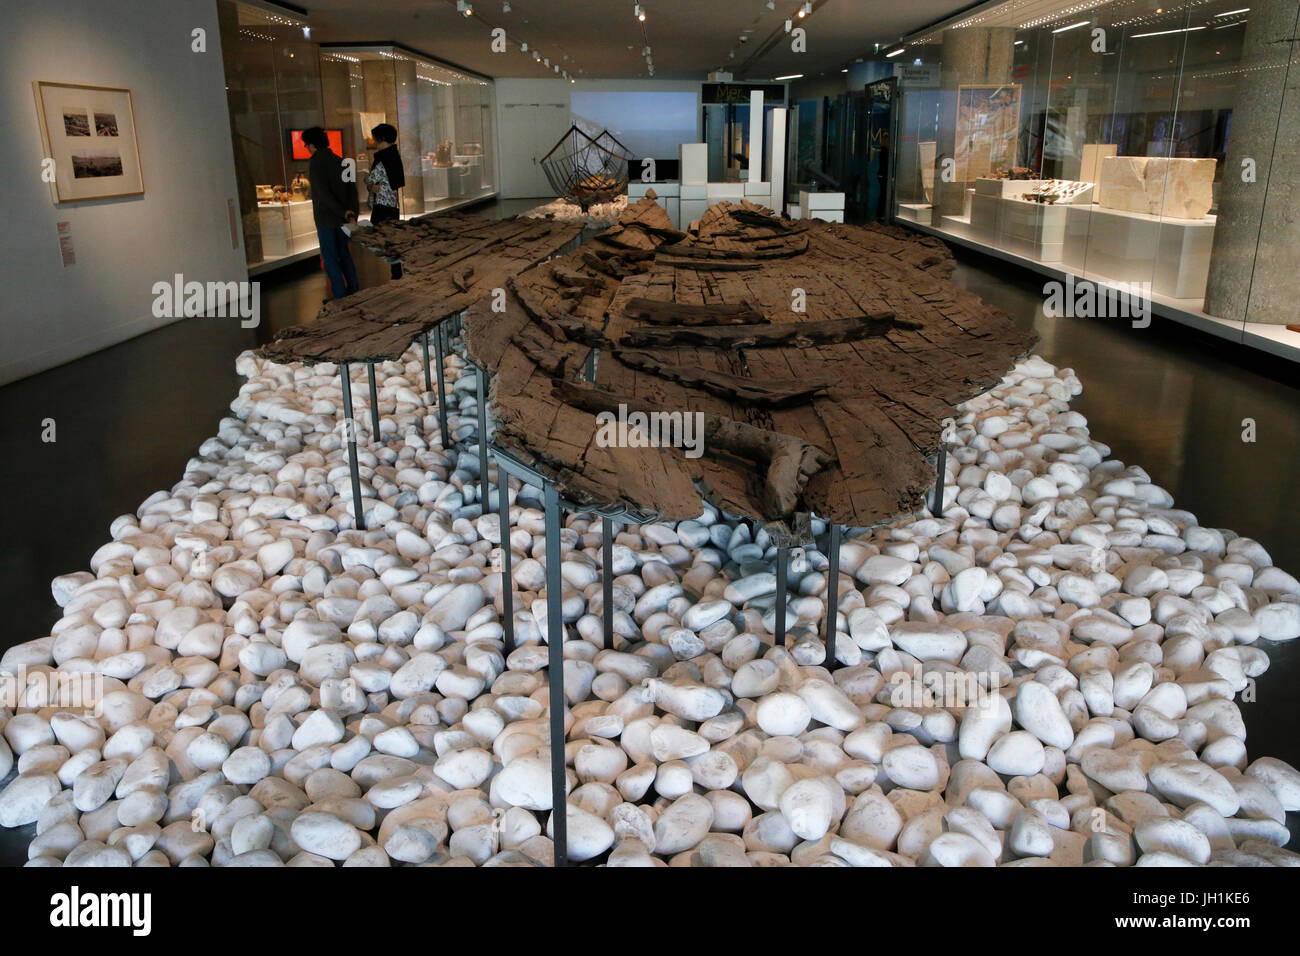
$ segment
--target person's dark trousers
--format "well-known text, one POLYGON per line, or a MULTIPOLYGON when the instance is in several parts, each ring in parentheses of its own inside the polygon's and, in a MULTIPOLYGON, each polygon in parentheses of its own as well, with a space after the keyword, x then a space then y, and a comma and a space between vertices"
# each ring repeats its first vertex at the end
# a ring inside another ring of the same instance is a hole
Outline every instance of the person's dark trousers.
POLYGON ((330 228, 318 227, 318 237, 323 264, 330 283, 332 296, 337 299, 357 291, 359 287, 355 266, 350 254, 348 236, 338 227, 330 228))
MULTIPOLYGON (((370 221, 373 226, 388 221, 396 221, 400 219, 399 210, 395 207, 378 204, 371 207, 370 221)), ((392 279, 400 279, 403 273, 401 263, 395 263, 390 266, 390 274, 392 279)))

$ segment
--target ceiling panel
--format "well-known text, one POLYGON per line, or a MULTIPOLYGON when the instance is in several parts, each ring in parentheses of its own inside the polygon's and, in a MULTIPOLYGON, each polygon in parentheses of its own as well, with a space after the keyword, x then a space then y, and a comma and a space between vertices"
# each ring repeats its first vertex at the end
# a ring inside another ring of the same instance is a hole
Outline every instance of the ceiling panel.
POLYGON ((766 0, 644 0, 645 22, 636 20, 633 0, 510 0, 508 13, 502 0, 473 2, 471 18, 458 13, 456 0, 298 0, 308 11, 313 39, 323 43, 393 41, 493 77, 555 77, 555 65, 577 77, 631 78, 649 76, 643 46, 650 45, 655 79, 702 79, 711 69, 728 69, 739 79, 759 79, 838 68, 873 52, 874 43, 884 45, 970 5, 959 0, 813 0, 811 13, 800 20, 796 15, 802 4, 793 0, 774 0, 771 10, 766 0), (794 53, 783 26, 787 17, 806 30, 807 53, 794 53), (503 27, 509 40, 505 53, 493 52, 491 30, 503 27), (550 69, 531 58, 534 48, 551 61, 550 69), (520 52, 519 43, 529 43, 530 54, 520 52))

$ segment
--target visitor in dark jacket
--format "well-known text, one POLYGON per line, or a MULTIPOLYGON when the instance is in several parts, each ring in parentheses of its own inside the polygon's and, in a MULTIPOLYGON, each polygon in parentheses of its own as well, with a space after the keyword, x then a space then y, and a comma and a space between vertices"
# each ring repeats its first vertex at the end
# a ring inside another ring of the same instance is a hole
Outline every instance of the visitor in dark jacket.
POLYGON ((357 291, 359 286, 355 266, 350 254, 348 237, 342 227, 357 220, 358 203, 355 187, 344 180, 345 167, 342 159, 330 150, 326 133, 321 127, 312 127, 302 132, 302 139, 311 154, 308 170, 314 217, 324 269, 329 279, 332 296, 337 299, 357 291))

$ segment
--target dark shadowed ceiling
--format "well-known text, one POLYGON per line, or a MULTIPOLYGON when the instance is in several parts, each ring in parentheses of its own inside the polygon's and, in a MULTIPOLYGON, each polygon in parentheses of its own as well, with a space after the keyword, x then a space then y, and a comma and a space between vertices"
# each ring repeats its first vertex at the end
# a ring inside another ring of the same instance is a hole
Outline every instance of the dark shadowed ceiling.
POLYGON ((800 20, 796 12, 804 5, 796 0, 753 0, 643 0, 644 23, 635 18, 633 0, 510 0, 508 13, 502 0, 474 0, 470 18, 457 11, 457 0, 296 0, 308 13, 313 39, 321 43, 393 41, 493 77, 553 77, 555 63, 575 77, 648 77, 644 46, 650 45, 655 79, 703 79, 708 72, 720 68, 733 72, 736 79, 763 79, 842 67, 860 57, 874 58, 873 45, 887 43, 969 5, 971 0, 813 0, 813 12, 800 20), (793 52, 783 24, 787 18, 806 30, 807 53, 793 52), (506 53, 491 51, 491 30, 504 27, 509 41, 506 53), (531 58, 533 48, 552 62, 549 68, 531 58), (519 42, 528 42, 530 53, 520 53, 519 42))

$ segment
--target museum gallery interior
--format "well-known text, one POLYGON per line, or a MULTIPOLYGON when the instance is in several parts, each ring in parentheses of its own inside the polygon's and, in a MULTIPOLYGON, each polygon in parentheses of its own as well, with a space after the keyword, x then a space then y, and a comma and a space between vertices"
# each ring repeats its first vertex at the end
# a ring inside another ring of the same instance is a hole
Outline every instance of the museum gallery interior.
POLYGON ((0 863, 13 866, 1011 867, 1296 866, 1300 785, 1300 524, 1293 501, 1300 474, 1300 150, 1300 0, 810 0, 293 0, 59 0, 6 8, 2 404, 8 546, 0 562, 9 626, 0 645, 0 863))

